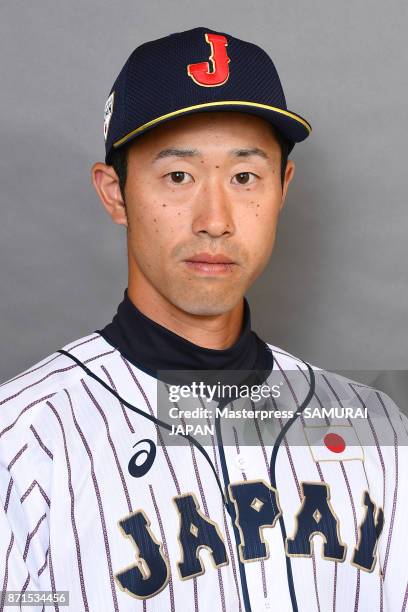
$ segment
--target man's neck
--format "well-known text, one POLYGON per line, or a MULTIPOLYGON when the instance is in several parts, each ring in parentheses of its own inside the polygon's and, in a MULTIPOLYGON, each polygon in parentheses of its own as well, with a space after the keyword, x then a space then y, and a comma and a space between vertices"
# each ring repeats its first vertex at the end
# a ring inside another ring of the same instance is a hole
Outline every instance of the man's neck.
POLYGON ((167 300, 152 287, 144 282, 142 287, 129 279, 128 296, 132 303, 146 316, 176 334, 201 347, 218 350, 226 349, 232 346, 238 339, 242 330, 244 302, 243 298, 231 311, 217 315, 197 315, 186 312, 167 300))

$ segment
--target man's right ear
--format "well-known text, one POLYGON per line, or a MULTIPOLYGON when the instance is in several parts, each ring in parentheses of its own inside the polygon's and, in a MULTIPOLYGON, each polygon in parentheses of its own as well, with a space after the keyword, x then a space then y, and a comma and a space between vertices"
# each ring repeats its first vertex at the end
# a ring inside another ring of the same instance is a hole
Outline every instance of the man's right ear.
POLYGON ((98 162, 93 165, 91 172, 92 182, 100 200, 114 223, 121 225, 128 226, 126 207, 122 196, 118 177, 113 167, 101 162, 98 162))

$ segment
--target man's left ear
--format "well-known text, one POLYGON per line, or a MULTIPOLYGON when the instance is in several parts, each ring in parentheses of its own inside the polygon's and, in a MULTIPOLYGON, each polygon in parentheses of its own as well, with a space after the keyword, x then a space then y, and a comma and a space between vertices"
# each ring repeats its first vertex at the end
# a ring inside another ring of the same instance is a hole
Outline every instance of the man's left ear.
POLYGON ((289 185, 293 178, 295 173, 295 164, 293 160, 289 159, 288 159, 285 172, 284 183, 283 181, 282 198, 280 208, 281 211, 283 207, 285 202, 285 201, 289 185))

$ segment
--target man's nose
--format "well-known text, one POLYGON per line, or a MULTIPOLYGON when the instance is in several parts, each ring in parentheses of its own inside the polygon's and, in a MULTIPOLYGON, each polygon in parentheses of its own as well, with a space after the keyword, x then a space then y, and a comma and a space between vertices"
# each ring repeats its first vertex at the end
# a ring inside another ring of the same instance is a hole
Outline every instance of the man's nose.
POLYGON ((205 182, 198 194, 194 204, 193 229, 194 233, 206 233, 212 237, 219 237, 225 234, 232 234, 234 231, 234 227, 232 211, 233 202, 224 185, 220 180, 214 178, 205 182))

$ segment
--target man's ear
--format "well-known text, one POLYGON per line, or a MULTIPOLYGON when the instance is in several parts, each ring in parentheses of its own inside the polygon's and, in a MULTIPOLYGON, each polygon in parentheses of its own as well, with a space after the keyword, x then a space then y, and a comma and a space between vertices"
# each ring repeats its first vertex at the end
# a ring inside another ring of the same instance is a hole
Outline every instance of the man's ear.
POLYGON ((282 198, 280 207, 280 211, 283 208, 287 193, 288 188, 290 183, 294 176, 295 170, 295 164, 293 160, 289 159, 288 158, 287 162, 284 179, 282 193, 282 198))
POLYGON ((128 226, 125 203, 122 196, 118 177, 113 167, 101 162, 98 162, 93 165, 91 172, 92 182, 100 200, 114 223, 121 225, 128 226))

